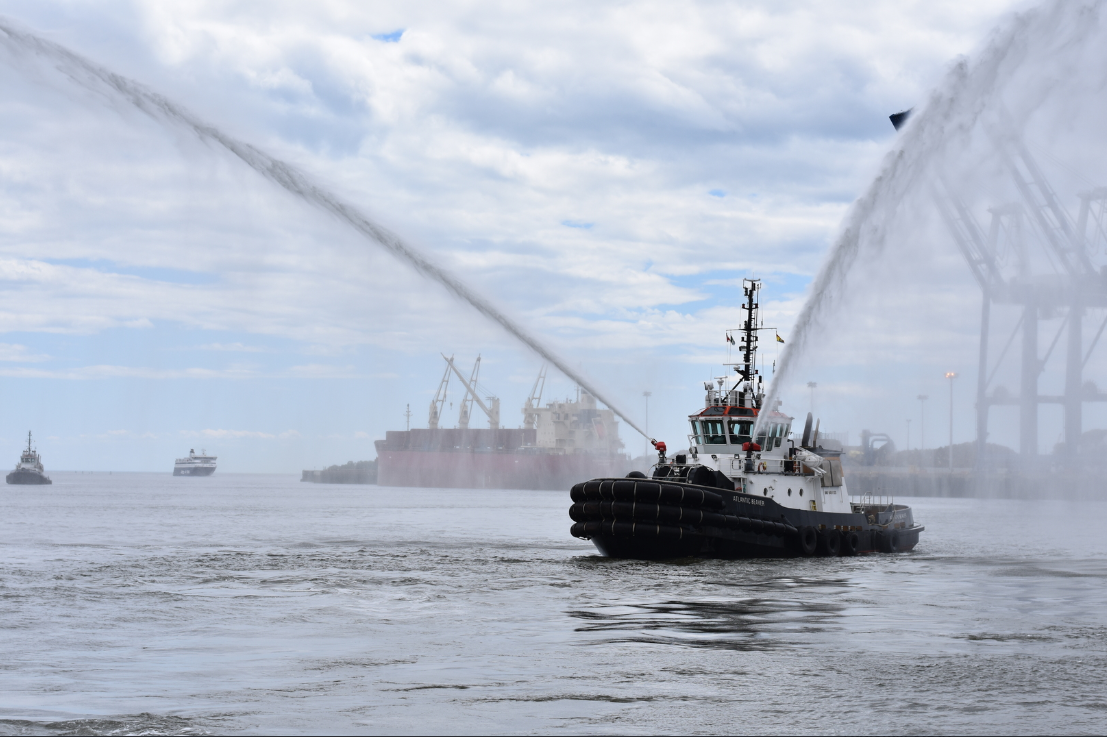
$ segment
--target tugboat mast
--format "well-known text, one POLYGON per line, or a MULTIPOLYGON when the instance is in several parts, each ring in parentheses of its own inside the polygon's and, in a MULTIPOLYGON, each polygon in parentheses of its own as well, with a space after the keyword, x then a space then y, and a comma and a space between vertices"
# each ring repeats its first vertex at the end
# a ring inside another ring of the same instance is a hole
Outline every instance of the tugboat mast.
POLYGON ((743 291, 745 298, 745 303, 742 308, 745 313, 745 318, 742 324, 740 337, 742 357, 742 363, 734 367, 744 383, 740 398, 740 405, 746 407, 760 407, 760 396, 755 390, 754 381, 759 372, 756 367, 756 356, 758 348, 758 324, 760 279, 743 279, 743 291))

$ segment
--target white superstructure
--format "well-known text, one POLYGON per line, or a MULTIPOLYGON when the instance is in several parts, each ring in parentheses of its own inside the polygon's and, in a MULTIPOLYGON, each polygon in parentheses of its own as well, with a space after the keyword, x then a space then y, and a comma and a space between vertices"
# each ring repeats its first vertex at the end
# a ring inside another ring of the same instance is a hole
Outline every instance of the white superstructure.
POLYGON ((173 476, 208 476, 213 474, 216 469, 217 456, 210 456, 206 454, 206 450, 202 449, 200 454, 196 454, 194 449, 190 449, 190 453, 188 457, 176 459, 173 476))

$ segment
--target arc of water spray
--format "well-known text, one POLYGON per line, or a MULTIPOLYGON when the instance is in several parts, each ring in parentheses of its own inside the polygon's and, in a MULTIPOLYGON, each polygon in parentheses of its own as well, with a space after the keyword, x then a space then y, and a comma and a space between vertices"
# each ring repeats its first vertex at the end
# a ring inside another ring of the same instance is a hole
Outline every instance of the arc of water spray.
MULTIPOLYGON (((813 283, 808 297, 798 317, 789 342, 782 353, 763 405, 766 409, 773 407, 796 364, 809 347, 810 340, 844 286, 847 276, 865 248, 879 250, 895 212, 910 190, 928 175, 931 165, 949 145, 952 137, 969 133, 981 118, 993 110, 995 98, 1003 92, 999 83, 1007 65, 1019 63, 1027 39, 1033 29, 1048 29, 1058 24, 1067 11, 1077 16, 1093 8, 1097 14, 1105 3, 1098 0, 1088 3, 1088 7, 1071 7, 1063 0, 1009 18, 1006 25, 994 32, 990 42, 971 65, 963 59, 953 66, 943 82, 930 96, 926 105, 914 113, 893 149, 886 157, 881 170, 868 189, 851 207, 839 235, 813 283)), ((1075 26, 1075 36, 1090 34, 1097 25, 1087 17, 1075 26)), ((754 436, 759 434, 765 413, 759 415, 755 423, 754 436)), ((1049 94, 1050 86, 1045 86, 1031 93, 1039 97, 1049 94)))
POLYGON ((73 82, 93 91, 106 87, 136 108, 156 120, 184 127, 203 140, 222 147, 265 178, 312 205, 330 213, 368 239, 382 246, 396 257, 412 266, 418 273, 439 283, 455 296, 469 304, 481 314, 497 323, 513 336, 605 404, 628 425, 646 437, 644 432, 606 397, 536 338, 455 276, 433 262, 423 253, 368 217, 357 208, 328 191, 291 165, 268 154, 254 146, 238 140, 196 117, 179 105, 135 81, 114 72, 58 44, 14 27, 6 19, 0 18, 0 41, 12 52, 43 56, 53 61, 73 82))

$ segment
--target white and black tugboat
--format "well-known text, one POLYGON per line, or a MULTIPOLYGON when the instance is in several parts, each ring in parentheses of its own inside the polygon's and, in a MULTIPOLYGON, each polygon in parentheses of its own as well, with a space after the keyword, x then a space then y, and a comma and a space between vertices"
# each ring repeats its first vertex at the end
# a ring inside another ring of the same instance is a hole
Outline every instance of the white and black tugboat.
POLYGON ((199 456, 191 449, 188 457, 175 459, 173 476, 209 476, 215 473, 217 456, 208 456, 203 448, 199 456))
POLYGON ((45 475, 39 454, 32 447, 32 436, 29 430, 27 447, 22 453, 19 461, 14 470, 7 475, 6 484, 35 485, 47 485, 52 484, 52 480, 45 475))
POLYGON ((705 409, 690 416, 691 431, 689 452, 667 459, 665 442, 652 441, 660 456, 650 478, 638 471, 625 478, 604 478, 576 484, 571 491, 572 536, 590 540, 604 556, 647 559, 698 556, 733 558, 854 555, 871 552, 900 552, 914 549, 924 528, 914 522, 911 507, 867 498, 849 499, 841 462, 841 451, 821 447, 809 412, 798 444, 791 436, 792 417, 764 406, 764 386, 756 368, 760 281, 746 279, 743 283, 745 301, 741 337, 741 363, 733 364, 737 377, 725 377, 707 385, 705 409), (761 415, 756 437, 751 436, 761 415))

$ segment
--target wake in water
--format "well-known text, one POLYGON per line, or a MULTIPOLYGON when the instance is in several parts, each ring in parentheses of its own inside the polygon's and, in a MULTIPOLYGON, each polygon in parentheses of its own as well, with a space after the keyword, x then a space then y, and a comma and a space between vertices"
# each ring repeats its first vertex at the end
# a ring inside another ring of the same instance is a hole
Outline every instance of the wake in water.
POLYGON ((644 436, 644 432, 591 383, 570 367, 568 363, 479 294, 394 233, 373 221, 358 209, 310 179, 288 163, 275 158, 254 146, 232 138, 214 126, 199 119, 177 104, 137 83, 83 57, 58 44, 16 28, 7 19, 0 19, 0 44, 17 57, 47 59, 74 83, 94 92, 108 92, 158 121, 188 130, 201 139, 225 149, 267 179, 299 198, 333 215, 373 242, 382 246, 396 257, 414 267, 420 274, 442 285, 450 292, 496 323, 607 406, 632 428, 644 436))
MULTIPOLYGON (((889 236, 893 228, 904 229, 904 210, 928 210, 926 217, 935 221, 938 215, 931 196, 932 188, 952 170, 969 177, 996 166, 998 138, 1021 139, 1028 128, 1047 118, 1054 131, 1039 137, 1055 150, 1059 136, 1078 137, 1064 126, 1077 117, 1075 100, 1102 97, 1107 44, 1102 21, 1104 3, 1100 0, 1081 2, 1056 0, 1030 11, 1012 16, 993 32, 989 43, 975 58, 959 60, 926 102, 918 108, 866 192, 852 205, 839 235, 818 274, 777 365, 765 406, 772 406, 809 353, 815 336, 828 333, 828 319, 851 288, 872 291, 879 288, 876 284, 856 284, 858 266, 880 257, 891 242, 901 246, 903 238, 889 236)), ((1007 172, 999 171, 978 177, 972 189, 956 177, 952 178, 971 205, 1011 184, 998 182, 1007 172)), ((901 248, 896 257, 921 258, 901 248)), ((1091 159, 1087 150, 1080 153, 1082 163, 1091 159)))

